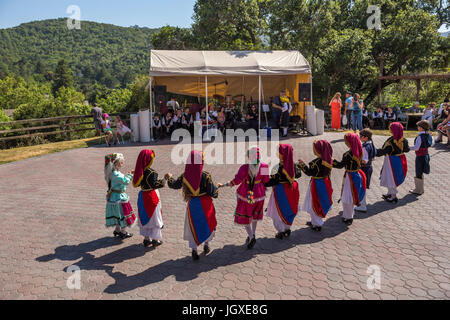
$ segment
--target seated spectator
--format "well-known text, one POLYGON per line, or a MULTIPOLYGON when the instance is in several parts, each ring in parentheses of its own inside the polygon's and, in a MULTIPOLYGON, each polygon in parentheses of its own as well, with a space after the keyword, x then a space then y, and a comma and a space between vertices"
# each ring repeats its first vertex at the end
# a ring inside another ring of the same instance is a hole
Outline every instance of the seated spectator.
POLYGON ((153 117, 153 137, 155 140, 159 140, 161 138, 162 132, 162 122, 158 113, 155 113, 153 117))
POLYGON ((134 136, 132 130, 126 126, 119 116, 116 116, 115 120, 115 124, 117 129, 118 134, 123 137, 128 133, 129 133, 132 140, 133 136, 134 136))
POLYGON ((169 111, 163 118, 162 121, 162 136, 170 138, 174 130, 173 131, 173 127, 174 129, 172 121, 173 120, 171 111, 170 113, 169 111))
POLYGON ((411 108, 407 109, 406 113, 420 113, 421 111, 421 109, 419 107, 420 103, 419 102, 415 102, 411 108))
POLYGON ((194 126, 194 118, 190 111, 190 108, 188 107, 186 108, 185 109, 182 118, 182 128, 183 128, 189 131, 191 135, 193 134, 194 126))
POLYGON ((442 103, 439 109, 437 114, 436 119, 444 119, 448 116, 448 112, 447 107, 449 106, 448 102, 443 102, 445 103, 442 103))
POLYGON ((440 143, 442 142, 442 138, 443 136, 447 136, 447 145, 450 145, 450 115, 448 115, 446 119, 441 123, 437 126, 438 134, 438 136, 436 140, 436 143, 440 143))
POLYGON ((219 129, 223 134, 225 131, 225 122, 226 118, 225 111, 225 107, 221 106, 218 113, 217 120, 219 129))
POLYGON ((430 124, 430 129, 433 130, 433 122, 435 115, 434 116, 435 110, 433 103, 429 103, 426 108, 423 117, 422 115, 422 120, 427 120, 430 124))
POLYGON ((172 120, 173 131, 179 129, 183 128, 182 127, 183 114, 181 109, 178 109, 176 112, 176 113, 172 120))
POLYGON ((381 107, 378 107, 377 110, 372 113, 372 118, 374 122, 374 128, 383 129, 384 127, 384 113, 381 107))
POLYGON ((391 123, 395 122, 397 118, 397 117, 393 111, 392 108, 388 108, 387 112, 386 112, 384 117, 385 123, 385 129, 388 129, 391 123))
POLYGON ((247 125, 248 123, 247 129, 254 129, 258 134, 259 126, 259 115, 257 107, 253 104, 250 108, 249 112, 246 116, 246 117, 247 125))
POLYGON ((370 126, 369 117, 369 113, 366 106, 364 104, 362 112, 362 116, 363 128, 369 128, 370 126))
POLYGON ((112 146, 111 145, 110 141, 112 136, 114 135, 114 145, 117 145, 117 131, 114 132, 111 127, 110 125, 109 116, 106 112, 103 116, 104 119, 102 120, 101 125, 103 129, 103 131, 106 136, 107 145, 110 146, 112 146))

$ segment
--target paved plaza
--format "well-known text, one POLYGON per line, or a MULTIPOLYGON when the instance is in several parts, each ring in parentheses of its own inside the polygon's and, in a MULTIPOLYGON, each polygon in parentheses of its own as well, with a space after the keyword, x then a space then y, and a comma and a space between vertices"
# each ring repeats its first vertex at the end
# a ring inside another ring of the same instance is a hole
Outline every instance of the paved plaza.
MULTIPOLYGON (((164 244, 156 249, 144 249, 138 227, 133 228, 134 237, 123 241, 113 238, 111 230, 106 229, 104 216, 106 187, 103 175, 104 155, 119 151, 125 155, 125 170, 132 170, 142 146, 127 145, 113 148, 96 147, 59 153, 0 166, 0 209, 2 220, 0 248, 0 299, 144 299, 161 300, 184 299, 401 299, 450 299, 450 215, 448 203, 450 148, 443 145, 430 149, 432 173, 425 177, 426 194, 420 198, 408 193, 414 183, 414 151, 407 154, 409 170, 406 182, 400 188, 399 203, 395 205, 384 202, 380 196, 387 191, 379 186, 379 173, 384 159, 375 160, 372 187, 368 193, 369 212, 365 214, 357 213, 353 224, 349 228, 341 222, 342 204, 338 204, 344 170, 333 170, 334 205, 327 217, 322 233, 312 232, 305 224, 310 218, 306 212, 298 212, 290 239, 277 240, 271 218, 264 217, 257 230, 257 244, 252 251, 243 246, 247 235, 244 229, 232 223, 236 203, 235 188, 220 189, 219 199, 215 200, 218 226, 210 255, 193 263, 187 242, 182 239, 186 206, 180 191, 163 188, 161 193, 165 226, 163 230, 164 244), (79 266, 81 289, 68 289, 67 280, 72 274, 66 271, 71 266, 79 266), (377 274, 378 269, 381 277, 380 289, 367 286, 368 278, 377 274)), ((176 176, 183 172, 184 166, 173 166, 170 155, 174 144, 145 147, 155 150, 157 156, 153 167, 161 175, 170 172, 176 176)), ((313 159, 312 144, 318 137, 295 137, 284 141, 294 147, 295 159, 301 158, 308 162, 313 159)), ((240 167, 236 165, 205 166, 216 183, 230 181, 240 167)), ((322 138, 332 142, 335 158, 340 160, 346 149, 342 133, 326 133, 322 138)), ((304 176, 299 180, 301 204, 304 200, 309 178, 304 176)), ((135 210, 139 190, 129 187, 127 192, 135 210)), ((381 147, 386 138, 378 136, 374 138, 376 146, 381 147)), ((270 195, 268 190, 266 206, 270 195)))

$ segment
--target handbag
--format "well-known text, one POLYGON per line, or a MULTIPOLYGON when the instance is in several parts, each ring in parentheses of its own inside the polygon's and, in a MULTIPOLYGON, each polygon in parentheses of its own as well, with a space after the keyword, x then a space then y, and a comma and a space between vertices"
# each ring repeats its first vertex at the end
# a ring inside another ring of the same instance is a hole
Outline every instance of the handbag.
POLYGON ((344 114, 342 118, 342 125, 345 126, 348 124, 348 120, 346 115, 344 114))

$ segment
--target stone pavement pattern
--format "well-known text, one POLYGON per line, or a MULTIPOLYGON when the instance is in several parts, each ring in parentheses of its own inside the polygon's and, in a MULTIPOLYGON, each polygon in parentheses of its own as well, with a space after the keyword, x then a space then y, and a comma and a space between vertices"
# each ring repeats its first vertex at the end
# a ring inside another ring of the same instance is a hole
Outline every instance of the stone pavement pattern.
MULTIPOLYGON (((126 146, 115 148, 94 148, 74 150, 0 166, 0 208, 3 224, 0 246, 0 299, 450 299, 450 219, 446 194, 448 190, 450 149, 443 147, 430 149, 432 160, 432 174, 426 177, 426 195, 418 198, 406 192, 413 187, 414 153, 407 154, 409 169, 407 180, 400 188, 399 203, 394 205, 383 202, 381 196, 386 190, 379 186, 379 174, 383 159, 376 159, 372 187, 368 194, 369 213, 356 215, 355 223, 349 228, 339 221, 342 207, 338 202, 344 170, 333 170, 334 205, 320 234, 312 232, 304 225, 310 218, 305 212, 300 212, 295 220, 291 237, 282 241, 274 238, 275 232, 270 218, 265 217, 257 230, 258 243, 251 252, 243 245, 247 236, 243 228, 234 225, 235 189, 222 189, 215 203, 218 221, 217 236, 211 244, 213 251, 207 258, 202 256, 199 262, 193 262, 186 242, 182 239, 185 207, 180 191, 165 189, 161 190, 165 227, 163 231, 164 245, 154 250, 144 248, 138 228, 133 230, 135 236, 122 242, 112 237, 112 231, 104 228, 105 186, 103 175, 104 154, 115 152, 124 152, 127 170, 133 168, 141 146, 126 146), (68 290, 66 268, 73 265, 81 267, 81 290, 68 290), (367 289, 368 268, 372 264, 381 268, 381 290, 367 289)), ((161 175, 169 171, 178 176, 183 170, 183 166, 173 166, 170 160, 172 145, 152 146, 157 155, 154 167, 161 175)), ((308 162, 313 159, 312 146, 315 137, 288 139, 295 149, 295 158, 301 157, 308 162)), ((216 183, 231 180, 240 165, 206 166, 216 183)), ((342 134, 328 133, 323 136, 333 144, 335 158, 339 159, 346 150, 342 134)), ((304 176, 299 180, 302 205, 309 179, 304 176)), ((128 187, 128 193, 135 211, 138 190, 128 187)), ((375 137, 375 144, 380 147, 387 137, 375 137)))

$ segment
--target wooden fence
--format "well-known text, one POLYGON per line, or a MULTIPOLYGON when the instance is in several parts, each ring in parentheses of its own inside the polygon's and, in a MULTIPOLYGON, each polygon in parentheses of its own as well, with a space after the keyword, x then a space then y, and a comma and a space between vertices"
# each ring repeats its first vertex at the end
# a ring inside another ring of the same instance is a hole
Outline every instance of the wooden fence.
MULTIPOLYGON (((59 117, 35 119, 21 120, 9 122, 0 122, 0 128, 4 127, 8 127, 11 129, 0 130, 0 145, 2 149, 13 146, 21 140, 27 140, 30 142, 36 137, 44 137, 61 135, 62 140, 72 140, 72 133, 77 133, 89 131, 95 131, 93 119, 91 115, 82 116, 81 114, 77 116, 63 116, 59 117)), ((125 113, 111 114, 110 117, 112 126, 114 123, 113 118, 116 116, 120 116, 123 121, 129 122, 131 112, 123 112, 125 113)))

